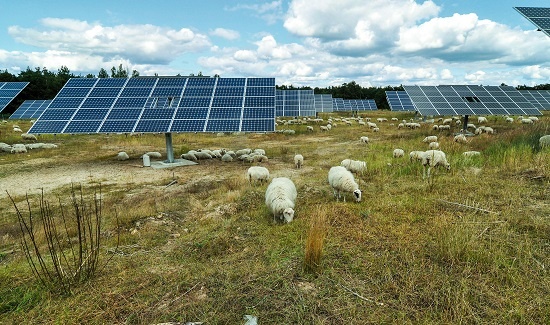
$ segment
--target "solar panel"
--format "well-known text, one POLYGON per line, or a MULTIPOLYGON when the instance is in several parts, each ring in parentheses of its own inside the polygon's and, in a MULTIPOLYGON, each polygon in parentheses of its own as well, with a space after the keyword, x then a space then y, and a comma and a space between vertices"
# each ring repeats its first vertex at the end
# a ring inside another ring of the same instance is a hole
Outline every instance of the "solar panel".
POLYGON ((540 30, 544 32, 548 36, 550 36, 550 8, 532 7, 514 7, 515 11, 516 10, 532 23, 540 30))
POLYGON ((30 82, 0 82, 0 112, 2 112, 6 107, 30 82))
POLYGON ((8 119, 33 119, 37 118, 41 115, 51 102, 51 100, 25 100, 20 106, 8 119))
POLYGON ((314 94, 313 90, 276 90, 276 116, 286 116, 290 117, 305 116, 316 116, 316 111, 314 103, 314 94))
POLYGON ((146 133, 195 132, 273 132, 275 128, 275 78, 220 78, 198 77, 135 77, 131 78, 73 78, 68 81, 30 129, 28 133, 119 133, 142 132, 146 133))
POLYGON ((375 100, 371 99, 351 99, 333 98, 333 111, 366 111, 377 110, 377 106, 375 100))
POLYGON ((314 94, 314 104, 316 112, 333 112, 333 101, 332 94, 314 94))
POLYGON ((344 99, 342 98, 333 98, 333 110, 336 111, 345 111, 344 99))
POLYGON ((537 108, 540 110, 550 110, 550 91, 548 90, 520 90, 519 92, 537 108))
POLYGON ((436 115, 440 116, 445 115, 542 115, 540 111, 532 104, 518 91, 514 87, 508 86, 489 86, 467 85, 442 85, 440 86, 404 86, 405 91, 410 98, 419 113, 423 115, 436 115))
POLYGON ((386 91, 386 98, 391 110, 394 111, 417 111, 406 91, 386 91))

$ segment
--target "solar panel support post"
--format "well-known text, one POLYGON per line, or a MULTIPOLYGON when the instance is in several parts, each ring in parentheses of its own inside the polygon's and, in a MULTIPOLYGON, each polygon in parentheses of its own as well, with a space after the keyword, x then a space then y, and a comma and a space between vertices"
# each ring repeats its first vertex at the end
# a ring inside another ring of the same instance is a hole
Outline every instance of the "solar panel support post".
POLYGON ((172 141, 172 134, 170 133, 165 133, 166 147, 167 160, 164 162, 169 163, 174 163, 174 157, 172 141))
POLYGON ((463 130, 463 134, 466 135, 467 135, 467 128, 469 115, 465 115, 464 117, 463 130))

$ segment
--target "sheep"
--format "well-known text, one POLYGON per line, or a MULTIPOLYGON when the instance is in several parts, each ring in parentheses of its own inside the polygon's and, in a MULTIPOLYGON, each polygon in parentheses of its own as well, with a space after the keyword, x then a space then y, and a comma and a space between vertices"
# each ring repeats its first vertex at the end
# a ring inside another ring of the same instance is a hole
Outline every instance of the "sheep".
POLYGON ((307 131, 311 132, 315 131, 314 130, 313 126, 307 126, 306 129, 307 127, 307 131))
POLYGON ((366 136, 361 136, 360 138, 360 142, 363 143, 368 144, 369 142, 369 138, 366 136))
POLYGON ((230 154, 226 153, 221 157, 221 160, 224 162, 229 162, 233 161, 233 157, 230 154))
POLYGON ((488 121, 486 117, 480 116, 479 116, 477 120, 477 122, 478 124, 487 123, 488 121))
POLYGON ((22 140, 35 141, 37 141, 37 137, 33 134, 23 133, 21 135, 22 140))
POLYGON ((432 128, 432 130, 437 130, 435 131, 439 130, 439 126, 437 125, 433 125, 432 128))
POLYGON ((396 148, 398 149, 394 149, 393 154, 393 158, 399 158, 404 157, 404 150, 402 149, 396 148))
POLYGON ((463 134, 459 134, 454 137, 454 142, 463 143, 467 143, 468 141, 465 135, 463 134))
POLYGON ((422 160, 424 153, 424 151, 411 151, 409 155, 411 163, 414 160, 422 160))
POLYGON ((249 155, 249 157, 251 157, 253 162, 267 162, 269 160, 267 156, 263 155, 255 154, 257 155, 249 155))
POLYGON ((238 156, 240 156, 244 154, 250 154, 252 151, 252 149, 246 148, 247 149, 242 149, 235 151, 235 155, 238 156))
POLYGON ((26 153, 27 151, 27 150, 24 144, 13 144, 11 148, 11 153, 26 153))
POLYGON ((264 167, 260 166, 251 166, 250 168, 249 166, 247 173, 247 177, 248 181, 252 184, 259 182, 260 183, 267 182, 269 178, 270 174, 268 169, 264 167))
POLYGON ((41 148, 46 149, 53 149, 58 148, 58 145, 51 143, 46 143, 42 144, 41 148))
POLYGON ((534 124, 534 121, 531 119, 527 119, 529 118, 525 119, 525 118, 520 120, 522 124, 534 124))
POLYGON ((452 123, 453 119, 452 121, 452 118, 447 118, 449 119, 444 119, 442 123, 444 124, 448 124, 452 123))
POLYGON ((479 151, 467 151, 462 153, 464 157, 470 157, 477 156, 481 154, 479 151))
POLYGON ((151 158, 161 158, 162 156, 160 152, 148 152, 144 154, 147 155, 151 158))
POLYGON ((121 161, 128 160, 129 158, 128 154, 125 152, 119 152, 117 155, 117 160, 121 161))
POLYGON ((288 129, 284 129, 286 130, 283 130, 283 134, 288 135, 293 135, 295 134, 295 130, 288 129))
POLYGON ((377 124, 372 122, 367 122, 367 126, 370 128, 377 128, 377 124))
POLYGON ((212 154, 211 156, 208 152, 202 151, 194 151, 196 152, 192 152, 197 159, 199 160, 208 159, 212 159, 212 154))
POLYGON ((444 130, 450 130, 450 125, 439 125, 438 128, 439 131, 444 130))
POLYGON ((187 152, 189 153, 185 153, 181 155, 181 158, 184 159, 192 161, 198 161, 198 159, 193 152, 187 152))
POLYGON ((439 166, 444 166, 448 170, 450 170, 450 165, 447 160, 444 152, 439 150, 429 150, 424 153, 422 158, 423 172, 423 178, 426 178, 426 171, 425 169, 427 165, 428 167, 427 177, 430 177, 431 168, 435 168, 439 166))
POLYGON ((303 165, 304 159, 303 155, 299 154, 296 154, 294 157, 295 168, 296 167, 298 169, 302 167, 303 165))
POLYGON ((366 162, 362 161, 348 159, 344 159, 343 161, 342 159, 340 166, 344 167, 348 170, 353 173, 363 173, 366 169, 366 162))
POLYGON ((274 221, 281 221, 288 223, 292 221, 294 217, 294 210, 297 193, 294 183, 289 178, 283 177, 277 177, 279 178, 274 178, 268 186, 265 195, 265 201, 267 208, 273 213, 274 221))
POLYGON ((322 126, 324 125, 320 126, 320 130, 323 131, 328 131, 328 130, 327 126, 322 126))
POLYGON ((528 119, 530 119, 534 122, 538 122, 539 121, 538 117, 533 116, 529 116, 528 119))
POLYGON ((505 120, 505 122, 509 123, 513 123, 514 121, 514 119, 510 117, 507 117, 505 120))
POLYGON ((252 152, 262 155, 264 155, 265 157, 266 153, 264 149, 254 149, 254 151, 252 152))
POLYGON ((550 147, 550 135, 545 135, 539 138, 539 144, 541 148, 550 147))
POLYGON ((399 123, 397 127, 399 129, 404 128, 405 127, 404 123, 399 123))
POLYGON ((378 132, 381 130, 377 127, 376 127, 372 129, 372 132, 378 132))
MULTIPOLYGON (((330 168, 328 175, 328 181, 333 190, 335 196, 339 202, 342 192, 349 192, 353 193, 356 202, 361 202, 361 192, 358 185, 355 181, 353 174, 344 167, 342 166, 335 166, 330 168)), ((346 201, 344 194, 344 202, 346 201)))
POLYGON ((484 130, 486 133, 490 134, 494 134, 495 132, 493 128, 489 127, 485 127, 484 130))
POLYGON ((425 143, 436 142, 438 141, 438 137, 436 136, 428 136, 424 138, 423 142, 425 143))
POLYGON ((429 149, 438 149, 439 147, 439 143, 437 142, 430 142, 429 145, 429 149))
POLYGON ((23 131, 18 127, 14 127, 13 130, 14 132, 18 132, 22 133, 23 131))

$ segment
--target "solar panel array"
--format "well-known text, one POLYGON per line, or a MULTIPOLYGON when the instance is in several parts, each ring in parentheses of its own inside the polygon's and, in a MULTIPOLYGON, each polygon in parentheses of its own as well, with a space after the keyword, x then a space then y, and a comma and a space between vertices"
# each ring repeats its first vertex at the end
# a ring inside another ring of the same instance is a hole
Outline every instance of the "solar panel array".
POLYGON ((366 111, 377 110, 377 106, 375 100, 371 99, 351 99, 333 98, 333 111, 366 111))
POLYGON ((314 96, 313 90, 276 90, 276 116, 285 116, 289 117, 304 116, 315 116, 316 112, 314 96))
POLYGON ((51 100, 25 100, 20 106, 8 119, 34 119, 39 117, 48 106, 51 102, 51 100))
POLYGON ((333 98, 333 111, 343 111, 345 110, 344 99, 342 98, 333 98))
POLYGON ((389 105, 391 111, 417 111, 406 91, 386 91, 386 98, 389 105))
POLYGON ((550 8, 532 7, 515 7, 516 10, 532 23, 539 29, 544 32, 548 36, 550 36, 550 8))
POLYGON ((4 110, 13 99, 30 83, 28 82, 0 82, 0 112, 4 110))
POLYGON ((537 108, 540 110, 550 110, 550 90, 520 90, 520 93, 528 100, 537 108))
POLYGON ((445 85, 441 86, 404 86, 404 88, 419 113, 423 115, 437 115, 441 116, 446 115, 542 115, 538 109, 533 106, 522 94, 513 87, 509 86, 489 86, 467 85, 445 85))
POLYGON ((333 112, 333 101, 332 94, 314 94, 314 104, 316 112, 333 112))
POLYGON ((146 133, 193 132, 270 132, 275 130, 275 78, 219 78, 197 77, 135 77, 133 78, 74 78, 69 80, 30 129, 28 133, 121 133, 142 132, 146 133))

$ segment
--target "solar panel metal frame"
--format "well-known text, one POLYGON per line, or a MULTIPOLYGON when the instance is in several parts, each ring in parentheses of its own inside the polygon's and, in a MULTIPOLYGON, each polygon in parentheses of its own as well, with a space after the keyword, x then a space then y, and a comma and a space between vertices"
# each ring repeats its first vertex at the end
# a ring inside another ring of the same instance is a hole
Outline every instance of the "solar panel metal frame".
POLYGON ((0 112, 2 112, 15 98, 30 82, 0 82, 0 112))
POLYGON ((550 37, 550 8, 546 7, 513 7, 517 11, 534 25, 541 31, 545 33, 546 35, 550 37))
POLYGON ((439 86, 403 86, 417 110, 422 115, 435 115, 439 116, 454 115, 542 115, 542 113, 532 104, 517 90, 513 87, 509 86, 490 86, 468 85, 441 85, 439 86))
POLYGON ((74 78, 70 79, 30 129, 28 133, 129 133, 133 132, 154 133, 189 132, 275 132, 275 78, 221 78, 199 77, 135 77, 122 79, 116 78, 74 78))

